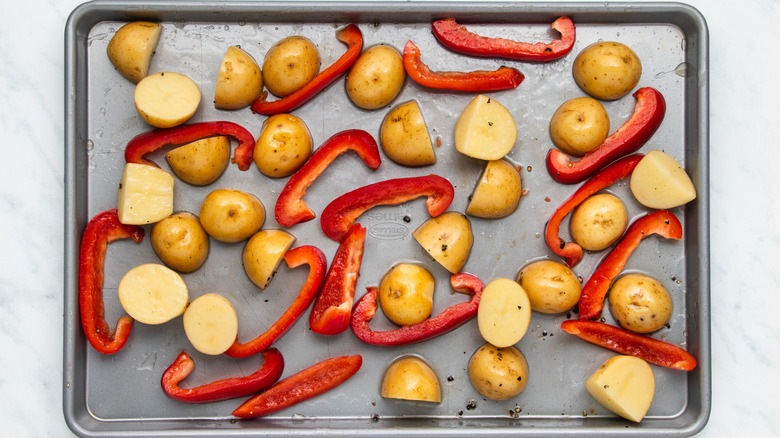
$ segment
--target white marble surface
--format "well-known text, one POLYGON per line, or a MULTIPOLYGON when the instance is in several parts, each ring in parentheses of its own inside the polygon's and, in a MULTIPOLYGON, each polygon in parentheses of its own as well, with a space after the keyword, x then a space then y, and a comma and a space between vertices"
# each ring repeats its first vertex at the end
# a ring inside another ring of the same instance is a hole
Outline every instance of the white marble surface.
MULTIPOLYGON (((776 314, 780 307, 780 289, 775 262, 780 259, 780 235, 775 227, 780 219, 780 197, 776 191, 780 153, 772 125, 777 124, 779 94, 777 72, 780 68, 780 41, 775 26, 780 17, 780 3, 776 0, 697 0, 689 2, 704 14, 710 29, 711 133, 712 363, 713 377, 711 418, 700 437, 742 436, 763 437, 779 435, 780 425, 775 398, 780 385, 777 363, 780 358, 780 339, 776 314)), ((67 17, 80 0, 29 0, 4 7, 5 24, 0 27, 0 44, 2 48, 0 127, 4 134, 0 164, 0 218, 2 262, 0 269, 0 346, 0 430, 3 436, 23 437, 72 436, 62 416, 63 142, 63 33, 67 17)))

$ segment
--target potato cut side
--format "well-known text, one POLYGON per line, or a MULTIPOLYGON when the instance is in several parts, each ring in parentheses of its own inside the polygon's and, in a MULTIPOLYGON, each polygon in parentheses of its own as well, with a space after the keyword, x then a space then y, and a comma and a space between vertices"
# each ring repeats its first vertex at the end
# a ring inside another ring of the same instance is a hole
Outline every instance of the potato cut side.
POLYGON ((478 310, 477 316, 478 328, 485 341, 499 348, 508 347, 517 343, 525 334, 530 324, 531 312, 531 305, 527 294, 517 282, 506 278, 500 278, 490 281, 483 291, 478 310))
POLYGON ((220 67, 215 89, 214 104, 217 109, 235 110, 247 107, 259 96, 263 89, 263 79, 261 69, 253 57, 239 47, 229 46, 220 67))
POLYGON ((236 340, 238 332, 238 320, 236 311, 230 301, 221 295, 210 293, 197 298, 188 306, 183 316, 183 324, 186 336, 196 350, 206 355, 218 355, 224 353, 236 340))
POLYGON ((469 103, 457 121, 455 129, 455 146, 458 151, 470 157, 486 160, 497 160, 509 153, 514 146, 517 136, 517 129, 514 119, 509 111, 495 99, 480 94, 469 103))
POLYGON ((421 166, 434 164, 436 160, 433 147, 428 130, 417 102, 409 101, 398 106, 391 110, 383 121, 380 130, 380 142, 384 152, 392 160, 397 163, 408 166, 421 166))
POLYGON ((437 375, 429 365, 421 359, 416 357, 404 357, 393 362, 386 371, 381 385, 381 397, 386 398, 432 402, 441 403, 441 391, 437 375))
POLYGON ((614 356, 606 361, 586 382, 586 389, 601 405, 618 415, 635 422, 639 422, 644 418, 652 403, 655 391, 655 382, 653 373, 649 364, 642 359, 631 356, 614 356))
POLYGON ((520 173, 517 168, 506 160, 493 160, 488 162, 472 195, 465 213, 471 216, 490 219, 504 218, 516 210, 522 195, 522 186, 520 173))
POLYGON ((160 72, 148 76, 142 79, 136 86, 134 94, 134 102, 137 111, 144 121, 153 126, 160 128, 168 128, 180 125, 188 120, 195 112, 199 105, 201 97, 200 90, 193 80, 186 76, 175 72, 160 72))
POLYGON ((439 216, 428 219, 413 232, 413 236, 416 240, 436 261, 453 274, 459 272, 466 263, 473 244, 473 235, 470 222, 465 215, 455 212, 446 212, 439 216))
POLYGON ((125 167, 121 178, 117 196, 117 205, 119 221, 123 223, 137 225, 154 223, 167 217, 173 213, 173 191, 174 181, 173 176, 163 170, 151 165, 128 163, 125 167))
POLYGON ((285 254, 293 244, 296 239, 293 235, 285 231, 269 229, 270 230, 262 230, 253 235, 246 244, 243 251, 243 264, 246 274, 253 283, 262 290, 266 289, 274 277, 281 263, 285 254))
POLYGON ((144 264, 132 269, 123 276, 118 287, 118 294, 121 305, 130 316, 141 323, 153 325, 164 323, 180 315, 184 312, 188 302, 188 288, 179 274, 169 268, 160 264, 144 264))
POLYGON ((166 153, 166 158, 171 168, 178 177, 186 183, 198 186, 208 185, 217 180, 225 171, 230 160, 230 141, 228 136, 215 136, 198 140, 175 148, 166 153))
POLYGON ((663 152, 656 150, 652 150, 638 163, 631 176, 630 183, 631 190, 637 200, 646 207, 658 209, 667 209, 683 205, 696 198, 696 189, 690 177, 676 160, 663 152))
POLYGON ((162 25, 158 23, 139 21, 125 24, 114 34, 107 47, 107 55, 110 61, 121 75, 136 84, 148 75, 148 71, 152 56, 158 43, 162 29, 162 25))

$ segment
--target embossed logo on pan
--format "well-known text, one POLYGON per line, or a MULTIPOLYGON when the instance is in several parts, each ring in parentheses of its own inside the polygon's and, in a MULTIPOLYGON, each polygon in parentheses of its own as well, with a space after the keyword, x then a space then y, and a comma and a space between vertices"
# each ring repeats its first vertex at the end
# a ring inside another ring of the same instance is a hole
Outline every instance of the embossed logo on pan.
POLYGON ((404 238, 409 232, 408 228, 405 225, 391 222, 384 222, 372 225, 371 225, 368 231, 369 235, 375 238, 385 240, 395 240, 404 238))

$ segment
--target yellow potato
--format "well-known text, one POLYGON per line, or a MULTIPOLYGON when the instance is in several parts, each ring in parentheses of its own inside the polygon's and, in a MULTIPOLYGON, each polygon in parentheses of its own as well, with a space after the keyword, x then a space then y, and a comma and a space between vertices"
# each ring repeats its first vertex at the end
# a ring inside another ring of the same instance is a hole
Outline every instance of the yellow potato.
POLYGON ((432 143, 419 106, 416 101, 410 101, 397 106, 390 111, 383 121, 380 130, 380 143, 386 155, 396 163, 409 166, 421 166, 434 164, 436 160, 432 143))
POLYGON ((263 77, 259 66, 252 56, 237 46, 230 46, 226 51, 221 64, 215 88, 214 104, 216 109, 235 110, 247 107, 259 96, 263 89, 263 77))
POLYGON ((151 236, 152 248, 161 260, 169 267, 180 272, 191 272, 197 270, 207 259, 209 252, 209 237, 194 214, 187 212, 177 212, 156 223, 152 229, 151 236))
POLYGON ((410 356, 396 360, 389 366, 384 375, 381 388, 381 397, 387 398, 441 403, 441 391, 437 375, 428 364, 419 358, 410 356))
POLYGON ((623 328, 639 333, 648 333, 658 330, 668 323, 672 314, 672 300, 666 288, 659 282, 651 277, 640 274, 626 274, 617 279, 612 286, 608 295, 609 309, 614 318, 623 328))
POLYGON ((162 25, 158 23, 139 21, 125 24, 117 30, 107 46, 107 55, 110 61, 120 74, 132 82, 137 84, 142 79, 147 76, 151 58, 159 41, 162 25))
POLYGON ((154 223, 172 214, 173 210, 173 195, 174 179, 172 175, 157 167, 145 164, 127 163, 124 168, 117 194, 117 207, 119 219, 121 223, 138 225, 154 223))
POLYGON ((230 161, 230 141, 228 136, 215 136, 194 141, 171 150, 166 153, 166 159, 174 173, 182 180, 187 183, 198 186, 202 186, 210 184, 217 180, 225 171, 230 161))
POLYGON ((433 276, 424 268, 416 264, 400 263, 389 270, 381 280, 378 290, 379 301, 383 311, 387 318, 396 324, 401 326, 419 323, 428 318, 431 314, 433 306, 433 298, 435 283, 433 276))
POLYGON ((276 114, 265 120, 254 150, 254 161, 261 173, 270 177, 285 177, 295 173, 312 154, 312 138, 308 127, 299 117, 288 114, 276 114))
POLYGON ((273 94, 280 97, 286 96, 298 90, 312 80, 319 72, 321 62, 319 52, 315 44, 303 36, 292 36, 283 39, 273 45, 266 54, 263 64, 263 71, 266 88, 273 94))
POLYGON ((439 216, 428 219, 413 232, 413 237, 436 261, 453 274, 459 272, 466 263, 473 244, 473 235, 470 222, 465 215, 455 212, 446 212, 439 216))
POLYGON ((626 208, 620 199, 612 195, 603 193, 591 196, 581 203, 573 212, 570 222, 570 226, 572 237, 583 249, 591 251, 598 251, 608 248, 621 237, 627 226, 628 221, 626 208))
POLYGON ((134 319, 142 323, 152 325, 164 323, 180 315, 185 311, 189 298, 188 289, 181 276, 174 271, 160 264, 143 264, 132 269, 126 273, 120 281, 118 288, 118 296, 123 309, 134 319))
POLYGON ((609 358, 586 382, 586 389, 601 405, 620 416, 635 422, 639 422, 644 418, 652 403, 655 391, 655 382, 653 372, 649 364, 640 358, 622 355, 609 358))
POLYGON ((547 314, 555 314, 568 311, 578 303, 581 293, 581 285, 577 277, 569 267, 557 262, 546 260, 541 260, 529 264, 523 267, 518 274, 517 281, 526 292, 533 310, 547 314))
POLYGON ((522 185, 520 173, 516 167, 504 159, 488 161, 479 181, 472 194, 466 211, 467 215, 483 218, 493 219, 506 217, 517 209, 522 193, 522 185))
POLYGON ((392 47, 387 45, 377 45, 364 51, 351 68, 346 79, 346 92, 354 104, 363 109, 374 110, 388 105, 400 92, 403 86, 406 75, 400 53, 392 47))
POLYGON ((606 41, 595 43, 582 50, 574 60, 573 69, 573 74, 575 81, 582 90, 594 98, 605 100, 615 100, 627 95, 637 84, 642 74, 642 66, 639 58, 631 48, 619 42, 606 41))
POLYGON ((244 248, 242 255, 243 266, 246 273, 250 280, 263 291, 268 285, 274 277, 285 254, 296 240, 295 237, 286 231, 269 229, 259 231, 248 240, 244 248))
POLYGON ((238 320, 236 312, 230 301, 221 295, 211 293, 200 296, 189 305, 183 315, 183 325, 187 338, 196 350, 206 355, 218 355, 227 351, 237 338, 238 330, 238 320))
POLYGON ((529 375, 529 367, 523 354, 514 346, 502 348, 486 343, 479 348, 471 357, 468 364, 468 376, 473 387, 482 395, 492 400, 506 400, 514 397, 522 393, 528 383, 529 375))
POLYGON ((524 336, 529 326, 531 317, 531 306, 528 295, 518 283, 506 278, 498 278, 487 284, 483 291, 477 314, 477 322, 480 333, 485 341, 500 348, 514 345, 524 336))
POLYGON ((466 107, 456 123, 455 132, 455 145, 457 150, 465 155, 482 160, 497 160, 503 158, 514 146, 517 136, 517 127, 511 114, 506 108, 493 98, 483 95, 478 95, 466 107))
POLYGON ((208 194, 202 202, 199 214, 201 224, 207 233, 216 240, 227 242, 239 242, 247 239, 261 229, 265 219, 265 208, 259 199, 253 195, 242 191, 231 189, 217 189, 208 194))
POLYGON ((610 121, 607 113, 601 102, 589 97, 578 97, 566 101, 558 108, 552 117, 549 126, 550 137, 554 145, 562 151, 570 155, 580 157, 596 148, 604 141, 609 133, 610 121))
POLYGON ((134 101, 137 112, 145 122, 155 127, 162 128, 168 128, 180 125, 189 120, 198 108, 201 97, 200 90, 193 80, 186 76, 175 72, 160 72, 145 77, 137 84, 134 93, 134 101))
POLYGON ((663 209, 672 208, 686 204, 696 198, 696 188, 688 175, 676 160, 663 152, 656 150, 651 150, 640 161, 632 173, 630 183, 631 190, 638 202, 650 208, 663 209))

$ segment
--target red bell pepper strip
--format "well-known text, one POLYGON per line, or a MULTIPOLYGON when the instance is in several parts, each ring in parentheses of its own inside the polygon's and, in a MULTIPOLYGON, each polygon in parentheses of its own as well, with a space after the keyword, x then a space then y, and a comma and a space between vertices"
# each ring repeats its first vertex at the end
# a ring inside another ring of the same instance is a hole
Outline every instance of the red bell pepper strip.
POLYGON ((79 301, 81 321, 87 340, 99 352, 105 354, 112 354, 117 352, 125 345, 131 330, 133 319, 126 315, 119 318, 116 329, 110 329, 105 319, 103 295, 104 265, 107 244, 119 239, 131 238, 136 242, 141 242, 144 236, 144 230, 138 226, 122 224, 119 220, 116 209, 110 209, 97 214, 89 221, 81 241, 79 265, 79 301))
POLYGON ((569 267, 573 267, 582 259, 583 251, 580 245, 575 242, 565 242, 559 235, 560 226, 564 218, 572 211, 589 197, 595 193, 611 185, 619 180, 630 176, 636 166, 643 157, 643 154, 635 154, 620 159, 609 165, 586 182, 557 209, 546 224, 545 233, 545 239, 548 246, 555 254, 564 258, 565 262, 569 267))
POLYGON ((579 304, 580 319, 594 319, 599 317, 603 308, 605 297, 613 280, 622 272, 630 256, 643 238, 657 233, 663 237, 678 240, 682 238, 682 225, 675 215, 665 210, 659 210, 641 217, 632 223, 621 240, 599 266, 582 288, 579 304))
POLYGON ((324 335, 335 335, 343 332, 349 328, 350 316, 352 310, 355 292, 364 250, 366 229, 359 224, 354 224, 350 230, 341 242, 329 268, 321 293, 317 296, 311 312, 309 321, 311 329, 316 333, 324 335))
POLYGON ((386 331, 371 331, 369 324, 377 309, 377 297, 378 291, 376 287, 369 287, 366 293, 358 301, 352 314, 351 325, 353 331, 357 338, 366 343, 378 346, 400 346, 424 341, 452 331, 472 318, 476 314, 484 285, 478 278, 470 274, 460 273, 452 276, 450 281, 454 290, 458 292, 473 295, 469 302, 461 303, 451 306, 435 317, 427 319, 419 323, 405 326, 398 329, 386 331))
POLYGON ((310 269, 306 282, 293 303, 269 329, 254 339, 246 343, 240 343, 237 339, 225 354, 231 357, 240 358, 251 356, 265 350, 284 334, 288 331, 314 300, 322 285, 325 276, 327 261, 322 251, 313 246, 302 246, 288 251, 283 258, 290 268, 294 268, 306 263, 310 269))
POLYGON ((265 115, 271 115, 290 112, 303 105, 328 86, 334 82, 352 66, 360 55, 363 44, 362 33, 355 24, 350 24, 336 32, 336 38, 348 46, 347 51, 333 64, 321 72, 314 78, 300 89, 281 99, 274 101, 266 101, 268 94, 265 90, 251 105, 251 111, 265 115))
POLYGON ((564 184, 574 184, 585 180, 616 159, 634 152, 641 148, 655 132, 663 120, 666 108, 665 101, 661 93, 651 87, 645 87, 637 90, 633 95, 637 100, 632 116, 615 132, 608 137, 595 149, 587 153, 577 161, 572 161, 570 157, 557 149, 550 149, 546 158, 546 165, 549 173, 554 180, 564 184))
POLYGON ((403 65, 410 78, 421 85, 431 88, 464 91, 474 91, 478 92, 502 90, 516 88, 524 79, 524 75, 516 69, 503 66, 494 71, 481 71, 461 72, 457 71, 435 72, 422 62, 420 50, 412 41, 407 41, 403 51, 403 65))
POLYGON ((247 376, 222 379, 190 389, 181 388, 178 384, 191 373, 195 366, 194 362, 186 352, 181 352, 174 362, 166 369, 161 379, 161 386, 166 395, 175 400, 186 403, 207 403, 251 395, 269 387, 278 381, 282 374, 284 367, 284 361, 280 352, 274 347, 263 352, 263 362, 261 367, 253 373, 247 376))
POLYGON ((377 205, 397 205, 424 196, 428 197, 426 203, 429 214, 434 218, 446 211, 454 197, 454 188, 448 180, 437 175, 426 175, 428 176, 410 177, 387 180, 365 186, 344 194, 330 203, 323 211, 321 219, 321 228, 328 237, 336 241, 341 241, 359 216, 364 212, 377 205))
POLYGON ((359 370, 362 364, 362 358, 359 354, 352 356, 341 356, 327 359, 282 380, 260 394, 248 400, 232 412, 234 416, 244 418, 253 418, 269 414, 292 406, 322 394, 336 387, 350 378, 359 370))
POLYGON ((663 341, 644 335, 633 333, 618 327, 596 321, 584 320, 565 320, 560 327, 566 332, 574 335, 584 340, 622 354, 632 355, 653 364, 673 369, 688 371, 692 370, 696 367, 697 361, 691 354, 681 348, 663 341))
POLYGON ((170 128, 156 129, 139 134, 129 141, 125 149, 125 159, 127 163, 132 163, 156 165, 142 157, 147 154, 157 150, 166 145, 180 145, 213 136, 221 135, 230 136, 238 141, 238 145, 235 149, 232 162, 238 164, 239 169, 243 171, 248 170, 253 160, 253 153, 255 146, 254 136, 246 129, 236 123, 224 121, 194 123, 170 128))
POLYGON ((377 142, 370 134, 362 130, 353 129, 340 132, 332 136, 321 145, 304 164, 301 168, 292 175, 280 193, 275 208, 275 218, 280 225, 289 227, 298 223, 308 221, 316 217, 315 213, 307 206, 303 199, 307 189, 337 157, 348 150, 354 150, 368 167, 372 169, 377 169, 381 163, 377 142))
POLYGON ((572 50, 576 36, 576 29, 570 17, 560 17, 552 23, 551 27, 561 33, 561 38, 548 43, 539 42, 535 44, 510 40, 501 38, 491 38, 478 35, 471 32, 451 18, 433 22, 432 29, 435 36, 443 45, 454 51, 472 56, 493 57, 498 57, 524 61, 550 61, 564 56, 572 50))

